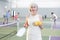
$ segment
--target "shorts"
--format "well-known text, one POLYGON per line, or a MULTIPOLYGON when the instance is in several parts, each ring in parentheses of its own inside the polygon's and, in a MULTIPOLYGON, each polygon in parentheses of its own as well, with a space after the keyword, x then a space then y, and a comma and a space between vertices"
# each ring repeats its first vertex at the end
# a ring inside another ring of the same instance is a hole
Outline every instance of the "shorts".
POLYGON ((54 23, 56 20, 57 19, 54 19, 54 23))

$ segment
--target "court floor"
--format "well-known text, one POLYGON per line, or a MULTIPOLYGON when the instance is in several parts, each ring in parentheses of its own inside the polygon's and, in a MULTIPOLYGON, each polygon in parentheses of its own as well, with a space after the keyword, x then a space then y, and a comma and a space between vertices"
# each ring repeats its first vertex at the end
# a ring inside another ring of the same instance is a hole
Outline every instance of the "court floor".
MULTIPOLYGON (((43 28, 42 33, 42 39, 45 40, 60 40, 60 22, 58 20, 55 25, 52 21, 48 20, 44 20, 43 23, 44 30, 43 28)), ((17 27, 16 24, 12 24, 10 25, 5 26, 1 27, 0 25, 0 40, 25 40, 26 39, 26 35, 25 35, 22 37, 17 37, 16 35, 17 31, 17 27)), ((23 27, 24 21, 21 21, 20 23, 20 27, 23 27)), ((3 25, 1 21, 0 24, 1 25, 3 25)))

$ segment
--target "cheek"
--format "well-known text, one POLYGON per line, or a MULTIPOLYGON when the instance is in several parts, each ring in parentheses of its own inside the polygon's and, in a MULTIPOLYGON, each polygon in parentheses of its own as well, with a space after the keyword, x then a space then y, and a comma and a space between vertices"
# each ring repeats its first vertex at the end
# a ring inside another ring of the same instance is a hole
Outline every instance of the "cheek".
POLYGON ((37 9, 35 8, 31 9, 34 11, 37 11, 37 9))
POLYGON ((32 12, 35 12, 37 10, 34 8, 29 10, 32 12))

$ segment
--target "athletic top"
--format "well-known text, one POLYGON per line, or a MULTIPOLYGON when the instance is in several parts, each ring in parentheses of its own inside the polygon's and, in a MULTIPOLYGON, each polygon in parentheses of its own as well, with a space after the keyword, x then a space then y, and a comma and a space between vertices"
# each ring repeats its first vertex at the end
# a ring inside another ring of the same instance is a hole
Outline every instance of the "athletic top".
POLYGON ((6 18, 9 18, 10 16, 10 12, 7 12, 6 14, 6 18))
POLYGON ((52 19, 57 19, 57 15, 55 14, 53 14, 52 17, 52 19))
POLYGON ((41 21, 39 17, 41 16, 38 14, 37 14, 34 16, 30 15, 28 18, 28 24, 32 26, 33 26, 33 23, 37 21, 41 21))
POLYGON ((39 16, 41 15, 37 14, 34 16, 30 15, 28 18, 28 23, 29 25, 27 31, 27 35, 26 39, 29 40, 42 40, 41 33, 41 28, 40 30, 39 26, 34 26, 33 23, 37 21, 40 21, 40 17, 39 16))

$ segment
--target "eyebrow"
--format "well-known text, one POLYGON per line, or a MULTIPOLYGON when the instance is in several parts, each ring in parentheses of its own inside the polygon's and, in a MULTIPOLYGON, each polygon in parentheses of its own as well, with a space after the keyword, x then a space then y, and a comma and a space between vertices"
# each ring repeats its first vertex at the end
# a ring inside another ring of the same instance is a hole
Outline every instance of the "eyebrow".
POLYGON ((35 6, 31 6, 31 8, 35 8, 35 6))

